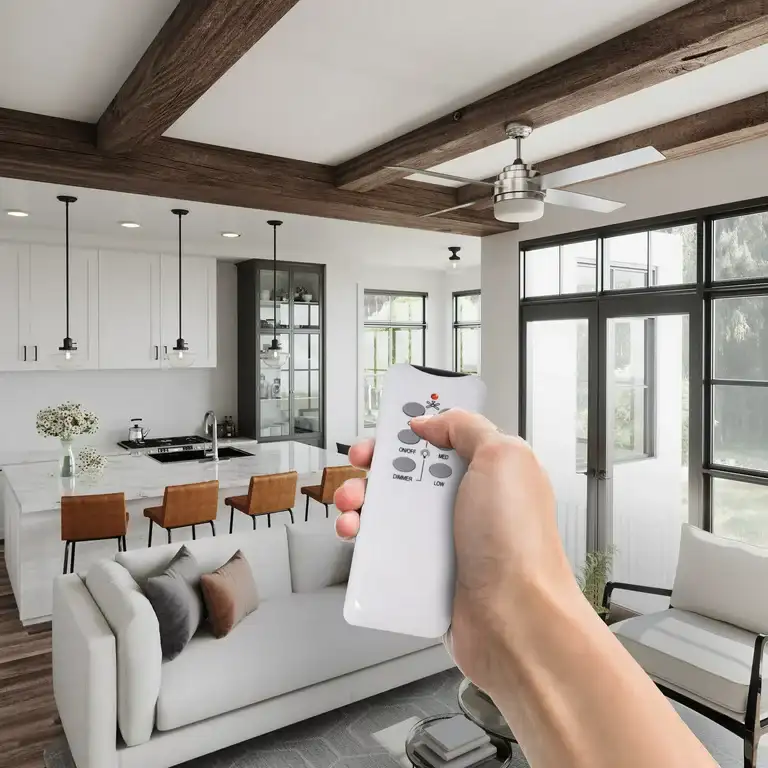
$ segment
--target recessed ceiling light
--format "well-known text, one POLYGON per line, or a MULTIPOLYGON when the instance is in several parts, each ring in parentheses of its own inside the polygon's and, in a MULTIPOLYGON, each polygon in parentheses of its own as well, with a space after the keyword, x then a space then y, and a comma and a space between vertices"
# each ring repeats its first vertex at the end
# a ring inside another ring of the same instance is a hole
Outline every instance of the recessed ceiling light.
POLYGON ((6 214, 9 216, 18 217, 27 217, 30 215, 26 212, 21 210, 12 209, 10 210, 6 210, 6 214))
POLYGON ((221 236, 227 238, 238 238, 242 235, 241 234, 236 232, 223 232, 222 231, 221 236))
POLYGON ((125 228, 140 228, 141 225, 139 223, 131 221, 122 221, 124 222, 120 222, 120 225, 125 228))

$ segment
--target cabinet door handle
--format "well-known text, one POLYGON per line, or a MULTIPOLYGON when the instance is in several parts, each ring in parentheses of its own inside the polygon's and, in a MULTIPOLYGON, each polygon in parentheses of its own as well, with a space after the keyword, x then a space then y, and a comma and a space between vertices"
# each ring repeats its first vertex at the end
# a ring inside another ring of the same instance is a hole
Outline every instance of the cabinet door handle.
POLYGON ((23 348, 23 362, 27 362, 27 345, 24 345, 23 348))
POLYGON ((154 360, 159 360, 159 347, 160 346, 156 345, 154 347, 154 354, 155 352, 154 360))
POLYGON ((164 355, 167 356, 168 352, 168 348, 167 345, 164 345, 163 347, 164 351, 164 355))
POLYGON ((36 345, 34 345, 35 355, 34 362, 38 362, 38 346, 36 345))

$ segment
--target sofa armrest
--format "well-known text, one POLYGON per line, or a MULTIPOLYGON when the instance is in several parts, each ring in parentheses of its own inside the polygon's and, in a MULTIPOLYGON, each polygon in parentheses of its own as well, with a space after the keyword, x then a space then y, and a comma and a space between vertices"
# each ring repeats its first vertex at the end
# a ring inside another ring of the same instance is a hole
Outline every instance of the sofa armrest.
POLYGON ((768 635, 764 634, 758 634, 755 641, 749 687, 748 692, 745 722, 748 728, 759 731, 761 718, 761 708, 762 671, 764 653, 768 639, 768 635))
POLYGON ((672 593, 671 589, 656 587, 620 582, 608 581, 605 586, 602 603, 602 607, 609 610, 612 593, 616 590, 629 591, 662 596, 671 597, 672 593))
POLYGON ((115 638, 99 609, 78 575, 59 576, 55 581, 53 589, 53 680, 54 696, 65 734, 77 768, 117 768, 116 735, 117 731, 116 650, 115 638))

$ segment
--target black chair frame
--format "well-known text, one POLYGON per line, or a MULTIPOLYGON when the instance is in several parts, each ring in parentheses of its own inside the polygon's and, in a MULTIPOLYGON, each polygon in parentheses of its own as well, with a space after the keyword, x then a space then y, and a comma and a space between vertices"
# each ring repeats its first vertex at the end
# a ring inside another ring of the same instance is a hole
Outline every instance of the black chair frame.
MULTIPOLYGON (((191 527, 192 529, 192 539, 196 541, 196 525, 203 525, 204 523, 199 524, 175 526, 166 528, 168 543, 172 543, 172 531, 182 528, 191 527)), ((148 547, 152 546, 153 526, 154 522, 150 517, 149 519, 148 547)), ((216 537, 216 531, 214 521, 210 519, 209 523, 211 527, 213 536, 216 537)), ((166 526, 160 526, 158 523, 158 527, 164 528, 166 526)))

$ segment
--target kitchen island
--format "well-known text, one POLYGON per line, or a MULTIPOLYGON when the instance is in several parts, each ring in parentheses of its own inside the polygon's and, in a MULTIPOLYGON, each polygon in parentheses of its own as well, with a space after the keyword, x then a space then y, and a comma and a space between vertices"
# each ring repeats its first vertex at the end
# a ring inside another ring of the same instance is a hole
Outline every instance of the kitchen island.
MULTIPOLYGON (((146 455, 112 455, 103 474, 97 479, 77 478, 74 482, 59 478, 57 461, 5 465, 1 476, 5 515, 5 560, 22 623, 26 625, 50 620, 52 608, 52 586, 54 578, 62 572, 64 545, 60 538, 61 495, 83 495, 124 492, 130 516, 127 535, 128 549, 146 547, 148 543, 148 523, 142 514, 145 508, 161 504, 165 486, 219 480, 219 506, 216 528, 217 535, 229 535, 229 509, 222 503, 225 497, 247 493, 250 477, 296 470, 299 476, 296 504, 300 503, 298 486, 319 483, 324 467, 349 464, 346 456, 293 441, 266 443, 238 441, 229 443, 252 454, 216 463, 194 461, 163 464, 146 455)), ((88 542, 77 548, 76 571, 83 574, 97 560, 113 557, 118 548, 115 540, 88 542)), ((251 529, 251 521, 235 512, 235 532, 251 529)), ((173 541, 191 540, 191 529, 173 530, 173 541)), ((322 505, 310 505, 310 519, 325 514, 322 505)), ((273 524, 290 523, 288 514, 272 515, 273 524)), ((209 529, 198 525, 198 536, 212 535, 209 529)), ((294 513, 297 524, 304 519, 297 509, 294 513)), ((258 524, 266 527, 265 519, 258 524)))

